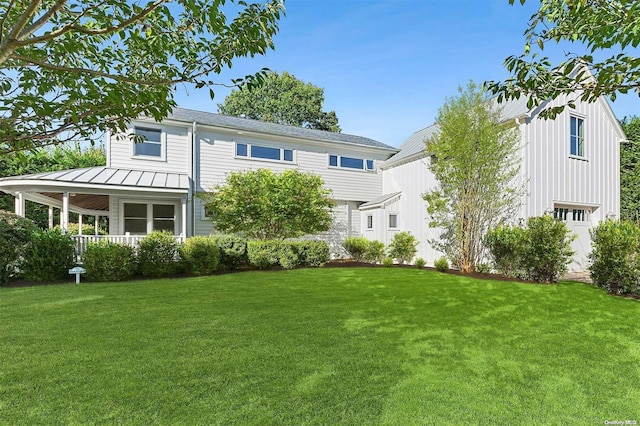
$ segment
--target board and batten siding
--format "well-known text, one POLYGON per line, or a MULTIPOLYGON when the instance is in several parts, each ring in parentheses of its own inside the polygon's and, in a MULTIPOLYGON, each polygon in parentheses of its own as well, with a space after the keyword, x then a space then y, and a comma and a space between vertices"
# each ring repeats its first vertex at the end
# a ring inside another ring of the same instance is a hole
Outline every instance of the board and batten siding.
POLYGON ((134 141, 129 138, 116 135, 112 135, 109 140, 108 159, 108 166, 115 168, 121 168, 137 170, 151 170, 163 172, 184 173, 190 173, 190 162, 189 157, 191 146, 191 125, 187 123, 183 126, 159 124, 154 122, 136 121, 131 126, 131 134, 135 126, 157 129, 161 129, 164 153, 164 158, 160 159, 145 157, 135 157, 133 149, 134 141))

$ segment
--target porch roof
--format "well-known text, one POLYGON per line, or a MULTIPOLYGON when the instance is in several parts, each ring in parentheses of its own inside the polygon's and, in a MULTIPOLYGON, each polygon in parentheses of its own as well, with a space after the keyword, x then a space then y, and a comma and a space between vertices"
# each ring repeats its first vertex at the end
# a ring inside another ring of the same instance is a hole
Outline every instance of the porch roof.
POLYGON ((71 210, 81 213, 92 214, 108 210, 108 195, 143 191, 147 193, 170 194, 187 194, 189 190, 189 180, 186 174, 104 167, 94 167, 90 168, 76 169, 0 178, 0 191, 12 194, 20 192, 24 194, 27 199, 41 203, 56 206, 61 204, 62 196, 64 192, 72 193, 73 199, 71 210))
POLYGON ((366 210, 383 207, 399 198, 401 194, 401 191, 392 193, 385 194, 367 202, 360 205, 359 210, 366 210))

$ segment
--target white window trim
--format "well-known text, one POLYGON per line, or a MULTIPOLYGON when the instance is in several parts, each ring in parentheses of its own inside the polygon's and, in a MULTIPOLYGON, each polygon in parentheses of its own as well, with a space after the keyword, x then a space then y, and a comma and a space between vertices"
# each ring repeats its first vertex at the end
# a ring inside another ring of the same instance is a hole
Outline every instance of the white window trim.
POLYGON ((327 168, 358 172, 365 172, 370 173, 375 172, 376 168, 376 160, 372 158, 368 158, 354 157, 346 155, 335 154, 327 153, 327 168), (344 167, 340 166, 340 161, 342 157, 350 158, 364 161, 363 162, 363 169, 344 167), (330 156, 337 156, 337 165, 335 166, 330 165, 330 156), (373 168, 368 170, 367 166, 367 161, 373 161, 373 168))
POLYGON ((374 221, 373 214, 367 214, 365 220, 365 229, 368 230, 373 230, 374 228, 374 221), (369 219, 371 219, 371 225, 369 228, 369 219))
POLYGON ((248 161, 257 161, 275 163, 286 164, 290 164, 297 165, 297 150, 293 148, 286 148, 274 146, 258 144, 253 144, 248 142, 238 141, 234 141, 234 158, 236 159, 248 161), (278 149, 280 150, 280 160, 269 159, 256 157, 252 157, 251 154, 252 144, 260 147, 278 149), (242 144, 247 146, 247 156, 241 156, 237 155, 237 144, 242 144), (292 151, 292 161, 288 161, 284 160, 284 150, 288 150, 292 151))
POLYGON ((581 114, 572 112, 569 116, 568 125, 569 133, 569 142, 568 146, 569 154, 569 158, 577 160, 588 161, 587 153, 586 134, 586 116, 581 114), (571 129, 571 119, 574 118, 579 119, 583 121, 583 127, 582 150, 582 155, 571 154, 571 136, 572 138, 571 129))
POLYGON ((146 160, 155 161, 166 162, 166 149, 167 141, 166 132, 164 128, 151 124, 149 125, 145 124, 140 125, 134 125, 130 130, 130 134, 135 135, 136 133, 136 128, 139 128, 160 131, 160 136, 161 154, 159 157, 155 156, 145 155, 135 155, 135 140, 131 137, 131 159, 138 160, 146 160))
POLYGON ((387 215, 387 226, 389 230, 398 230, 399 228, 399 216, 398 212, 389 212, 387 215), (396 225, 395 227, 391 227, 390 222, 390 216, 394 216, 395 215, 396 217, 396 225))
POLYGON ((124 204, 147 204, 147 228, 146 235, 150 234, 153 229, 153 205, 174 205, 174 235, 180 235, 179 229, 181 225, 181 205, 180 201, 176 201, 161 199, 156 200, 154 199, 119 199, 119 227, 118 225, 120 235, 125 235, 125 229, 124 204))

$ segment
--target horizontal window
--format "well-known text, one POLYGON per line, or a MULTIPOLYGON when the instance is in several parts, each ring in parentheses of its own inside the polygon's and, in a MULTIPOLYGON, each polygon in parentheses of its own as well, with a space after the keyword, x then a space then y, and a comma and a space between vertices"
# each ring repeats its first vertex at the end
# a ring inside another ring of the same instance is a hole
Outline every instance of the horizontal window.
POLYGON ((162 157, 162 132, 158 129, 135 127, 134 131, 136 136, 142 139, 141 141, 134 141, 134 156, 141 156, 162 157))
POLYGON ((562 221, 566 221, 568 220, 576 222, 586 222, 590 220, 590 216, 591 210, 583 208, 563 207, 554 207, 554 218, 562 221))
POLYGON ((236 143, 236 157, 244 157, 258 159, 277 161, 293 162, 294 160, 293 150, 255 145, 242 143, 236 143))
POLYGON ((374 169, 374 160, 357 158, 335 155, 329 155, 329 167, 335 167, 351 169, 373 171, 374 169))

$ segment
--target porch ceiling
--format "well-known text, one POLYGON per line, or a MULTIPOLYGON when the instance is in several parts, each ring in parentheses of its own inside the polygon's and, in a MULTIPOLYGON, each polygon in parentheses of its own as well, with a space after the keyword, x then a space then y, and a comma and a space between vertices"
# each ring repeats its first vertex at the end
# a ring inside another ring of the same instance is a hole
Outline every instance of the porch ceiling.
MULTIPOLYGON (((79 194, 72 194, 69 198, 69 202, 72 206, 76 206, 82 209, 98 211, 109 211, 109 198, 107 195, 83 194, 77 193, 79 194)), ((42 192, 41 195, 57 200, 61 203, 63 199, 63 193, 46 192, 42 192)))

